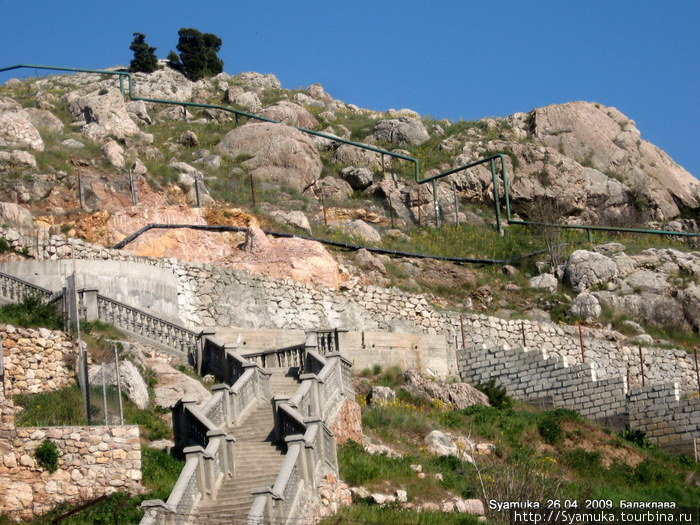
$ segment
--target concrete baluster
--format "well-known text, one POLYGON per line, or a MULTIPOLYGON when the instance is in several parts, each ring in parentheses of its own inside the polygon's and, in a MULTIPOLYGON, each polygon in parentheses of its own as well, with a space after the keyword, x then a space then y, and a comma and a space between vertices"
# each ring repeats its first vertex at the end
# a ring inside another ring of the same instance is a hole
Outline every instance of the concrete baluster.
POLYGON ((200 446, 192 446, 184 448, 183 452, 187 461, 191 457, 197 457, 197 468, 196 473, 198 490, 202 495, 205 500, 210 493, 211 495, 211 476, 207 474, 207 469, 204 463, 204 457, 205 453, 203 448, 200 446))
POLYGON ((235 463, 236 465, 236 440, 234 436, 227 434, 225 437, 225 442, 224 444, 226 453, 227 461, 227 469, 226 473, 228 477, 234 477, 236 470, 235 463))

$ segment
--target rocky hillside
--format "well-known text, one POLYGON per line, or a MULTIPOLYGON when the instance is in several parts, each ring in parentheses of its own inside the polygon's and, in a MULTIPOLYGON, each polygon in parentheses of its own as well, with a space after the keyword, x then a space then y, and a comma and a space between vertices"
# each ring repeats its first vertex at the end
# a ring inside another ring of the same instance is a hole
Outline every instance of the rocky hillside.
MULTIPOLYGON (((591 102, 574 102, 543 107, 501 118, 454 122, 423 117, 410 110, 371 111, 333 98, 318 83, 299 90, 284 90, 275 76, 248 72, 192 82, 167 66, 151 74, 134 74, 136 93, 142 97, 224 105, 291 125, 287 126, 234 116, 224 111, 130 100, 120 93, 116 79, 89 74, 60 75, 7 81, 0 89, 0 209, 5 223, 40 234, 61 232, 110 246, 148 223, 224 224, 252 228, 248 234, 156 230, 144 235, 126 248, 138 254, 210 262, 335 288, 360 282, 432 292, 438 305, 470 309, 562 312, 571 306, 573 292, 585 291, 558 269, 543 265, 504 269, 506 277, 433 261, 380 258, 363 251, 353 254, 332 253, 318 243, 299 239, 271 239, 256 227, 407 250, 457 256, 508 257, 543 246, 537 233, 517 231, 505 241, 491 235, 491 173, 483 166, 442 179, 437 189, 444 223, 460 222, 461 228, 435 232, 422 228, 435 220, 430 188, 414 183, 411 163, 300 131, 297 126, 418 158, 424 175, 436 174, 499 151, 507 154, 514 214, 524 218, 628 226, 653 225, 678 230, 694 230, 700 195, 699 181, 642 137, 634 122, 616 109, 591 102), (513 292, 529 285, 515 273, 519 270, 529 274, 552 271, 548 285, 520 295, 513 292), (563 288, 557 288, 556 278, 564 278, 563 288)), ((568 309, 571 315, 600 318, 601 303, 658 326, 658 319, 611 289, 594 291, 598 309, 568 309)), ((678 299, 674 327, 697 330, 695 294, 663 290, 661 296, 678 299)), ((612 276, 629 281, 646 262, 612 276)), ((619 287, 635 293, 646 286, 619 287)))

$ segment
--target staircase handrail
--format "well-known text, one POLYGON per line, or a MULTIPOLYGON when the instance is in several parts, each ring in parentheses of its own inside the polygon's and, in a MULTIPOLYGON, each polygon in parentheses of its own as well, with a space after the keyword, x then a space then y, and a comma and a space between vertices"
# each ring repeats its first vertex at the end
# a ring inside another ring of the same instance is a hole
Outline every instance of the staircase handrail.
MULTIPOLYGON (((0 271, 0 292, 3 292, 8 289, 4 284, 9 281, 19 286, 21 299, 31 294, 34 294, 39 296, 46 300, 50 300, 55 293, 50 290, 15 276, 0 271)), ((6 295, 3 293, 3 296, 9 299, 15 299, 10 295, 6 295)))
POLYGON ((245 357, 256 362, 263 368, 272 367, 298 367, 303 370, 305 343, 300 344, 292 345, 285 347, 265 350, 247 354, 245 357), (270 356, 276 356, 271 363, 270 356))
POLYGON ((197 353, 198 343, 202 336, 201 332, 196 332, 176 322, 170 321, 151 313, 109 297, 97 293, 97 314, 99 319, 112 324, 121 329, 157 342, 166 346, 177 349, 188 355, 189 360, 194 360, 197 353), (118 314, 120 310, 127 313, 123 316, 118 314), (149 332, 149 327, 154 328, 149 332), (162 328, 156 331, 156 327, 162 328))

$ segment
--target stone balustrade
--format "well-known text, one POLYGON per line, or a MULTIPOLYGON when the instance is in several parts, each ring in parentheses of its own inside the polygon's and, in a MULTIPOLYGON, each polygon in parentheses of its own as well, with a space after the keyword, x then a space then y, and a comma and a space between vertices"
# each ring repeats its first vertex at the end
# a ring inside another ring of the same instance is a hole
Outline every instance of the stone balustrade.
POLYGON ((13 276, 0 272, 0 295, 5 298, 13 302, 20 302, 28 297, 38 297, 44 300, 48 300, 52 297, 53 292, 49 290, 13 276))
POLYGON ((134 307, 96 293, 95 303, 97 310, 96 315, 91 313, 89 293, 83 292, 81 303, 86 305, 83 317, 88 320, 92 317, 97 318, 104 322, 112 324, 118 328, 128 332, 182 352, 189 356, 191 362, 198 353, 198 343, 200 339, 200 333, 188 329, 180 325, 173 323, 134 307))
MULTIPOLYGON (((275 398, 275 435, 287 444, 287 455, 273 487, 257 491, 248 519, 250 525, 269 523, 290 523, 304 517, 306 502, 314 497, 316 486, 322 475, 329 472, 338 475, 335 437, 326 424, 333 418, 344 399, 354 399, 354 390, 345 370, 351 371, 351 363, 337 353, 328 353, 324 356, 318 354, 316 346, 308 346, 305 353, 304 371, 318 370, 318 373, 307 373, 300 376, 301 385, 290 399, 275 398)), ((339 348, 336 332, 326 331, 316 341, 323 341, 324 351, 339 348), (329 338, 326 334, 332 334, 334 338, 329 338)), ((309 343, 313 338, 306 338, 309 343)))
POLYGON ((234 476, 235 439, 221 430, 210 430, 208 434, 208 443, 206 447, 196 446, 186 447, 183 451, 186 461, 185 465, 167 501, 157 500, 147 500, 142 503, 145 513, 140 525, 183 525, 191 522, 195 510, 201 502, 214 499, 218 488, 225 478, 234 476))

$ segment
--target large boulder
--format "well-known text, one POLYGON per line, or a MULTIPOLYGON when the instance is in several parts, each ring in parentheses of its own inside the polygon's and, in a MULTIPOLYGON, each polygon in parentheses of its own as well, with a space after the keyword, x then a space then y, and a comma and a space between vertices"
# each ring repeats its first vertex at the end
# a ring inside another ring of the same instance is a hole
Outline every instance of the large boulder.
POLYGON ((373 140, 389 143, 401 147, 416 146, 424 143, 430 138, 427 130, 419 118, 401 117, 399 118, 379 121, 375 126, 371 136, 373 140))
POLYGON ((633 293, 644 293, 644 292, 663 295, 671 290, 671 286, 669 282, 666 274, 648 270, 637 270, 628 275, 622 284, 626 287, 628 292, 633 293))
POLYGON ((44 143, 37 129, 31 122, 27 113, 23 111, 9 111, 0 113, 0 147, 23 149, 32 149, 38 151, 44 151, 44 143))
POLYGON ((322 169, 321 158, 312 140, 305 134, 289 126, 269 123, 248 123, 230 131, 215 148, 218 152, 231 158, 249 157, 240 164, 257 177, 276 184, 290 187, 301 191, 318 179, 322 169))
MULTIPOLYGON (((377 172, 382 170, 381 155, 376 152, 356 147, 349 144, 342 144, 333 152, 332 160, 335 164, 339 164, 345 166, 352 166, 364 168, 377 172)), ((391 158, 385 155, 384 164, 385 170, 391 166, 391 158)))
POLYGON ((341 201, 348 199, 353 195, 353 188, 345 181, 331 176, 327 176, 317 181, 314 186, 309 188, 306 193, 320 194, 326 199, 341 201))
MULTIPOLYGON (((149 403, 149 398, 148 389, 143 378, 134 364, 130 361, 122 360, 119 364, 119 372, 118 377, 121 388, 127 396, 138 408, 143 409, 147 408, 149 403)), ((89 381, 92 386, 100 387, 104 376, 104 381, 107 386, 117 386, 118 382, 117 379, 116 366, 112 363, 104 363, 100 365, 90 365, 88 372, 89 381)))
POLYGON ((343 168, 340 173, 341 178, 347 182, 353 189, 360 190, 364 190, 370 186, 373 182, 374 175, 372 171, 366 168, 351 166, 349 167, 343 168))
POLYGON ((243 108, 251 112, 255 112, 259 110, 262 105, 260 100, 257 94, 253 92, 242 92, 230 96, 230 102, 243 108))
POLYGON ((262 74, 255 72, 243 72, 231 77, 231 81, 233 84, 241 86, 247 90, 259 93, 267 89, 281 89, 281 83, 274 74, 262 74))
POLYGON ((293 126, 309 129, 315 129, 319 127, 319 123, 311 114, 307 109, 297 104, 287 101, 281 101, 273 105, 266 107, 259 112, 260 116, 293 126))
POLYGON ((617 266, 612 259, 599 253, 585 250, 576 250, 570 256, 565 264, 564 271, 564 280, 570 284, 575 291, 580 292, 600 284, 609 282, 617 276, 617 266))
POLYGON ((552 274, 546 273, 531 278, 528 285, 532 288, 545 289, 552 293, 556 292, 558 286, 558 282, 556 277, 552 274))
POLYGON ((36 158, 29 152, 21 150, 13 150, 11 151, 0 151, 0 170, 16 168, 37 168, 36 158))
POLYGON ((174 100, 183 102, 192 100, 193 94, 194 83, 189 80, 181 73, 171 68, 166 67, 149 74, 139 73, 134 74, 137 87, 137 92, 140 97, 158 99, 174 100))
POLYGON ((393 402, 396 400, 396 394, 394 390, 389 387, 381 386, 373 386, 370 391, 368 398, 368 402, 371 404, 385 404, 393 402))
POLYGON ((31 233, 35 231, 33 216, 30 211, 14 203, 0 202, 0 223, 11 227, 23 233, 31 233))
POLYGON ((92 140, 102 141, 108 138, 123 140, 128 137, 139 136, 141 132, 137 125, 130 117, 124 97, 118 89, 103 89, 96 92, 86 94, 82 90, 71 91, 64 96, 64 101, 68 104, 69 110, 75 119, 84 124, 81 130, 82 135, 92 140))
POLYGON ((583 319, 597 319, 602 314, 602 309, 597 298, 592 294, 584 292, 578 295, 570 305, 568 312, 572 317, 583 319))
POLYGON ((361 242, 368 242, 372 244, 377 244, 381 243, 381 237, 375 229, 364 221, 360 219, 355 219, 357 220, 348 221, 340 225, 342 230, 351 237, 361 242))
POLYGON ((488 397, 483 393, 478 390, 467 383, 447 383, 426 379, 416 372, 412 370, 405 371, 405 384, 401 387, 405 390, 415 395, 421 395, 431 399, 438 399, 447 404, 453 405, 458 409, 466 408, 473 405, 478 405, 489 406, 488 397))
POLYGON ((302 230, 306 234, 311 236, 312 232, 308 218, 302 211, 293 211, 287 212, 279 211, 275 211, 270 214, 274 219, 283 224, 302 230))
POLYGON ((171 408, 176 402, 185 397, 196 400, 199 404, 211 398, 211 394, 200 382, 177 370, 162 360, 156 359, 150 359, 146 361, 147 367, 155 372, 156 383, 154 390, 154 401, 155 405, 163 408, 171 408))
POLYGON ((33 108, 26 108, 25 110, 29 117, 30 122, 37 128, 39 128, 55 132, 61 132, 64 128, 63 122, 48 110, 33 108))
POLYGON ((688 207, 698 207, 698 181, 688 172, 679 166, 663 151, 641 138, 634 122, 616 109, 598 104, 578 101, 547 106, 533 110, 528 117, 529 129, 532 136, 547 145, 560 151, 568 157, 586 163, 603 172, 619 174, 620 178, 640 196, 645 196, 658 211, 657 219, 661 220, 677 216, 679 212, 677 201, 688 207))

